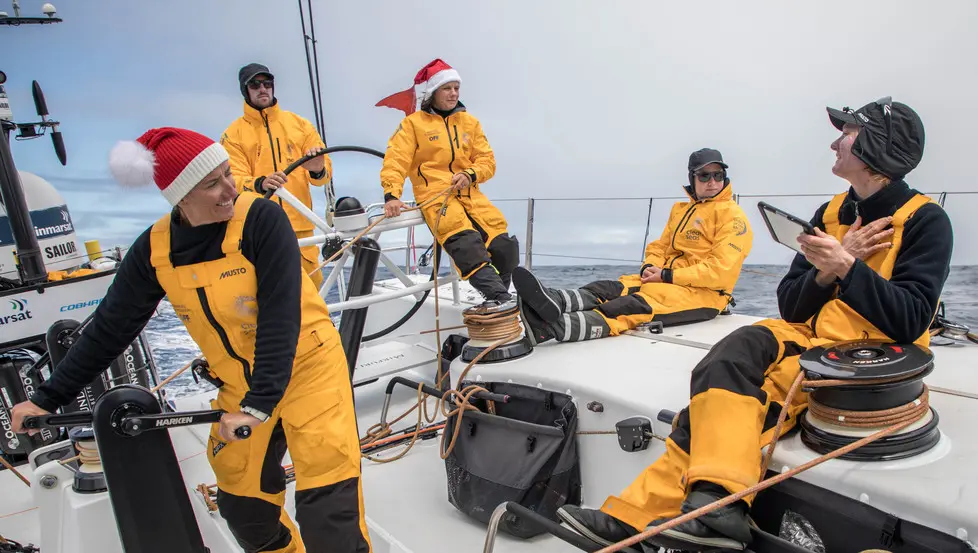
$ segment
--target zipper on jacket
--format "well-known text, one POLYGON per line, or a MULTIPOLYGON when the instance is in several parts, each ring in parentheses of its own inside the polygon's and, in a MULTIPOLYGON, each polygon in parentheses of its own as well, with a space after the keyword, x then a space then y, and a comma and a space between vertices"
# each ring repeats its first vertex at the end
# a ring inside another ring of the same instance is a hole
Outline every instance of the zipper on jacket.
POLYGON ((449 170, 454 176, 454 171, 452 167, 453 163, 455 159, 455 147, 452 141, 451 130, 448 123, 447 118, 445 118, 446 131, 449 137, 449 142, 451 153, 451 159, 449 165, 449 170))
POLYGON ((262 111, 260 116, 262 117, 267 134, 272 154, 273 169, 276 173, 278 171, 277 164, 275 157, 275 147, 274 143, 270 129, 267 117, 262 111))
MULTIPOLYGON (((814 337, 818 337, 817 328, 817 321, 822 309, 821 306, 812 319, 811 325, 811 329, 813 333, 814 337)), ((833 300, 828 300, 831 301, 833 300)))
POLYGON ((249 389, 251 385, 251 371, 249 362, 235 352, 231 344, 228 336, 225 330, 218 322, 211 311, 204 288, 197 288, 197 294, 206 318, 218 334, 222 343, 230 357, 242 364, 244 377, 249 389))
POLYGON ((276 138, 275 140, 278 152, 278 161, 282 163, 282 160, 280 142, 279 138, 276 138))
MULTIPOLYGON (((675 243, 677 235, 684 229, 689 219, 696 208, 696 203, 693 203, 681 219, 676 231, 674 232, 671 243, 671 247, 678 252, 675 243)), ((674 256, 668 264, 670 269, 673 267, 674 262, 684 255, 685 251, 680 251, 679 255, 674 256)))
POLYGON ((455 146, 456 148, 460 148, 460 146, 458 138, 457 125, 453 125, 455 146))
POLYGON ((419 164, 418 171, 418 175, 424 180, 426 188, 429 184, 427 178, 424 176, 421 170, 421 166, 419 164))

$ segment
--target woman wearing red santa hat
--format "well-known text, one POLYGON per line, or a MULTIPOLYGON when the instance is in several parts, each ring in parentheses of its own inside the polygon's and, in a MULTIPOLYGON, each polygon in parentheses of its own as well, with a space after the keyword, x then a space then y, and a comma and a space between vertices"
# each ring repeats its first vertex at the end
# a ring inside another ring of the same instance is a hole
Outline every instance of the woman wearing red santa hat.
POLYGON ((207 359, 212 376, 223 383, 213 407, 227 412, 211 431, 206 453, 217 478, 219 510, 243 550, 254 552, 324 552, 370 552, 364 516, 360 479, 360 454, 352 394, 345 355, 327 309, 301 265, 299 249, 289 219, 279 206, 252 193, 237 193, 224 147, 197 133, 177 128, 151 129, 135 142, 120 142, 109 155, 112 174, 124 185, 156 184, 173 209, 138 237, 128 252, 112 284, 90 324, 53 373, 30 400, 13 408, 14 431, 22 431, 23 417, 50 413, 69 402, 131 343, 165 295, 207 359), (296 518, 301 528, 301 537, 283 510, 286 479, 280 463, 287 447, 296 471, 296 518), (245 424, 253 429, 250 439, 237 440, 233 431, 245 424))
POLYGON ((404 205, 401 200, 405 179, 410 178, 416 203, 421 204, 451 187, 454 192, 439 220, 438 214, 442 209, 442 201, 434 201, 422 210, 425 218, 435 237, 452 259, 462 278, 467 280, 489 301, 507 302, 513 299, 508 291, 513 269, 518 265, 519 245, 516 237, 508 234, 506 219, 480 189, 495 173, 495 158, 478 119, 471 115, 459 100, 460 75, 441 59, 436 59, 423 68, 415 78, 415 85, 421 88, 421 111, 413 111, 416 100, 414 87, 377 103, 404 110, 407 114, 389 141, 381 174, 381 181, 385 194, 385 211, 388 216, 397 216, 404 205))

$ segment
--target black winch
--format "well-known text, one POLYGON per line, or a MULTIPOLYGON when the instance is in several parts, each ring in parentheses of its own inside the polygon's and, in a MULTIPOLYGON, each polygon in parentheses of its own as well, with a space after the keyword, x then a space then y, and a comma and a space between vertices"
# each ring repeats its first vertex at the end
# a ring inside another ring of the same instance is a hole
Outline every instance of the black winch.
POLYGON ((478 358, 478 363, 489 363, 513 360, 529 354, 534 349, 523 333, 518 319, 519 310, 515 300, 503 303, 495 301, 489 301, 463 310, 463 321, 467 329, 470 340, 462 348, 461 361, 469 363, 478 358), (480 357, 483 352, 502 339, 507 342, 498 345, 480 357))
POLYGON ((848 460, 865 461, 882 461, 907 458, 927 451, 939 442, 938 415, 928 402, 929 391, 922 380, 934 370, 933 353, 926 347, 888 343, 874 340, 858 340, 813 348, 800 355, 799 364, 806 373, 809 408, 800 419, 801 437, 806 446, 821 454, 833 451, 895 424, 912 421, 908 426, 893 434, 841 457, 848 460), (823 387, 817 384, 829 380, 836 381, 823 387))

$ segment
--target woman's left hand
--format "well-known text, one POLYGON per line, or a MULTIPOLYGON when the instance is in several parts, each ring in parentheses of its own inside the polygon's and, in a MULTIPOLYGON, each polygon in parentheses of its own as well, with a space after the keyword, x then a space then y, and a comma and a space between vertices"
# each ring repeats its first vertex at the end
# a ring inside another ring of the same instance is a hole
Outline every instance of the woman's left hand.
POLYGON ((452 179, 452 191, 454 192, 459 191, 471 185, 471 180, 468 174, 464 173, 456 173, 452 179))
MULTIPOLYGON (((311 173, 317 173, 322 172, 325 168, 325 162, 324 155, 319 155, 302 164, 304 165, 301 166, 311 173)), ((323 149, 317 147, 309 150, 304 154, 305 156, 312 155, 322 150, 323 149)))

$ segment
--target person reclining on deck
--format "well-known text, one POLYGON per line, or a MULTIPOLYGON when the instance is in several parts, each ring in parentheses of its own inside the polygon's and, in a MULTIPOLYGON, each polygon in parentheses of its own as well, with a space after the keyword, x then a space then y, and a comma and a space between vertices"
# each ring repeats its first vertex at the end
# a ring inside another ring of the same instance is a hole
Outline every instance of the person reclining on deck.
POLYGON ((534 345, 554 338, 559 341, 578 341, 617 335, 650 321, 660 321, 665 325, 688 323, 712 319, 728 305, 744 261, 751 249, 753 233, 745 213, 733 199, 730 181, 720 151, 702 148, 690 155, 688 165, 689 185, 683 187, 691 200, 676 203, 672 208, 668 223, 659 239, 646 245, 644 263, 637 274, 622 275, 619 279, 592 282, 576 290, 548 289, 525 268, 516 267, 513 278, 521 306, 521 314, 528 338, 534 345))
MULTIPOLYGON (((903 177, 920 163, 924 145, 924 127, 912 108, 885 98, 854 111, 828 109, 830 120, 843 134, 830 145, 837 155, 832 173, 849 181, 851 188, 820 207, 811 220, 817 234, 798 237, 805 255, 797 254, 777 290, 781 319, 768 319, 734 331, 714 345, 691 373, 691 404, 680 412, 663 454, 618 496, 609 497, 599 511, 569 505, 558 512, 563 521, 599 543, 615 542, 759 483, 762 447, 771 441, 786 393, 799 373, 799 355, 812 347, 859 338, 928 345, 928 327, 935 314, 942 288, 949 272, 953 236, 950 220, 941 206, 908 186, 903 177)), ((749 502, 740 501, 646 540, 651 551, 657 546, 694 551, 715 547, 743 549, 751 537, 747 517, 749 502)), ((807 393, 799 392, 790 406, 784 430, 791 429, 807 404, 807 393)))

